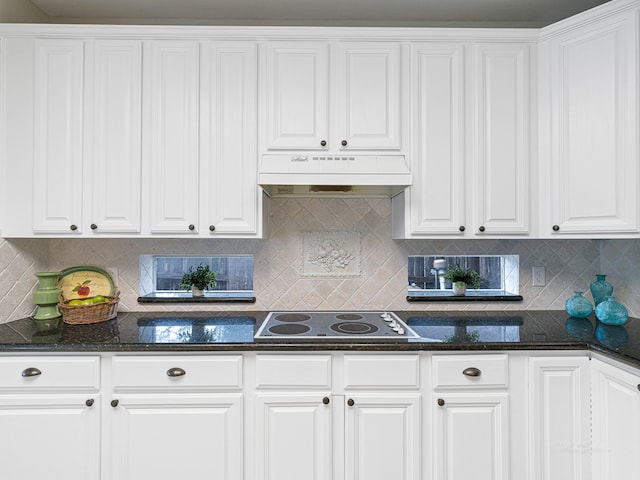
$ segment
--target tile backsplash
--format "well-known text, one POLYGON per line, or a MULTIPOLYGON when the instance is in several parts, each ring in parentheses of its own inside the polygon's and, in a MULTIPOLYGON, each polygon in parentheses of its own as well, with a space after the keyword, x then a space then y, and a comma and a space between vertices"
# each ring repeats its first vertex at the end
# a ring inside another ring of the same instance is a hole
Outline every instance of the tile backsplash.
POLYGON ((0 323, 30 315, 33 311, 32 293, 37 284, 34 272, 48 270, 52 271, 78 265, 93 265, 116 269, 122 311, 195 310, 286 310, 309 309, 469 310, 561 309, 574 290, 587 291, 596 274, 602 272, 615 287, 614 293, 628 308, 632 316, 640 316, 640 273, 636 270, 640 262, 640 240, 447 240, 441 239, 400 241, 391 239, 391 201, 384 198, 275 198, 270 203, 270 236, 265 240, 209 239, 0 239, 0 323), (254 254, 256 304, 158 305, 137 303, 139 288, 139 255, 144 254, 230 254, 235 253, 254 254), (520 256, 520 293, 524 298, 523 302, 489 303, 408 303, 405 298, 407 291, 407 256, 437 254, 448 255, 507 254, 520 256), (319 233, 340 232, 338 236, 351 242, 359 238, 357 275, 307 275, 304 262, 305 240, 313 242, 319 233), (544 266, 546 270, 546 287, 531 286, 532 266, 544 266))

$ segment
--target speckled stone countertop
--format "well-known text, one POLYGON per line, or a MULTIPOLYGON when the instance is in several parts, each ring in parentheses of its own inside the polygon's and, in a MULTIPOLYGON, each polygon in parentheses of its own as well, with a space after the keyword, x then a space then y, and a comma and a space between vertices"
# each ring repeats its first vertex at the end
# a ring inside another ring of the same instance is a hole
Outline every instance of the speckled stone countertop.
POLYGON ((590 350, 598 352, 640 368, 640 319, 632 318, 623 326, 604 325, 592 317, 585 319, 570 318, 565 311, 457 312, 394 312, 420 335, 419 339, 378 342, 358 340, 354 342, 334 341, 332 337, 319 341, 296 342, 281 340, 254 341, 253 336, 269 312, 219 312, 121 313, 113 320, 91 325, 63 325, 57 331, 40 332, 31 318, 26 318, 0 325, 0 353, 59 352, 75 353, 90 352, 163 352, 338 350, 365 351, 464 351, 487 350, 590 350))

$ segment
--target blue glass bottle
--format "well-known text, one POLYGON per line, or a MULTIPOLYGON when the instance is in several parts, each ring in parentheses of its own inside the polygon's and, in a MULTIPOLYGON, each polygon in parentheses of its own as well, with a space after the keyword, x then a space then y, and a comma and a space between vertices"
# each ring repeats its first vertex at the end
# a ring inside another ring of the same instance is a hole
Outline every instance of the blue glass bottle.
POLYGON ((623 325, 628 320, 628 311, 624 306, 615 300, 615 297, 609 296, 606 300, 600 303, 596 308, 596 317, 603 323, 610 325, 623 325))
POLYGON ((573 317, 578 318, 585 318, 589 316, 593 311, 593 306, 589 300, 583 296, 583 292, 576 291, 574 296, 568 299, 565 304, 565 308, 568 314, 573 317))
POLYGON ((596 274, 596 280, 590 286, 590 291, 593 297, 596 307, 603 301, 608 297, 612 295, 614 287, 606 280, 606 274, 596 274))

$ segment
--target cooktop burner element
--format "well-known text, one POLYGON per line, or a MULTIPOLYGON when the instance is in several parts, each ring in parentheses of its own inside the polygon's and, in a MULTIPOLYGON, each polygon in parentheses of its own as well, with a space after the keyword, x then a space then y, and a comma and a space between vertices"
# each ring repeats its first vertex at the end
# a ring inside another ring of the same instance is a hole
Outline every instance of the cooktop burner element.
POLYGON ((337 341, 341 340, 346 341, 357 339, 364 339, 372 341, 395 341, 420 337, 394 313, 380 312, 270 312, 255 335, 256 340, 290 340, 311 341, 326 340, 337 341))

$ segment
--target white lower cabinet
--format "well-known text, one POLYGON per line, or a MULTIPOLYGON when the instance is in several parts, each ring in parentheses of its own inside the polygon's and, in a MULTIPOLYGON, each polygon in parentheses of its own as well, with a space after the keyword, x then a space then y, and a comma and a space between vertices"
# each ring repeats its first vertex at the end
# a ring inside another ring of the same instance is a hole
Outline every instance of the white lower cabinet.
POLYGON ((392 394, 376 393, 359 393, 348 396, 346 401, 345 426, 345 480, 420 480, 420 401, 421 397, 419 393, 392 394))
POLYGON ((508 354, 475 355, 434 355, 432 359, 433 389, 431 404, 433 427, 433 447, 434 451, 433 476, 439 480, 460 480, 472 478, 478 480, 508 479, 510 475, 510 424, 508 380, 509 370, 508 354))
POLYGON ((592 398, 593 418, 592 422, 593 445, 593 478, 599 480, 610 480, 640 478, 640 464, 637 457, 640 452, 640 369, 624 369, 617 365, 609 364, 594 358, 591 363, 592 381, 592 398))
POLYGON ((100 480, 100 422, 101 398, 100 393, 99 357, 66 358, 62 357, 0 357, 0 444, 0 478, 15 480, 100 480))
POLYGON ((557 356, 559 357, 535 357, 530 360, 531 446, 531 467, 530 476, 531 480, 587 480, 591 478, 591 424, 589 358, 585 356, 579 357, 557 356))
POLYGON ((103 464, 107 478, 114 480, 170 480, 178 478, 193 479, 239 480, 243 479, 243 426, 242 355, 226 356, 133 356, 115 357, 112 362, 113 391, 104 415, 105 423, 108 427, 106 449, 109 453, 103 464))

